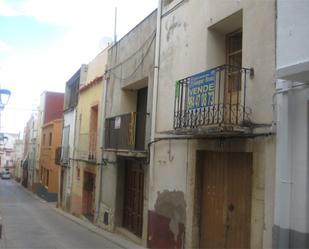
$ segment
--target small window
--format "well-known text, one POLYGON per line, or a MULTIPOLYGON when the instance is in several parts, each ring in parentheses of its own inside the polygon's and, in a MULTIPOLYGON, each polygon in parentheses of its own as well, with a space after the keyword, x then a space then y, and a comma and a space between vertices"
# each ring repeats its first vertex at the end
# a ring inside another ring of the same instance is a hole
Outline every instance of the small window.
POLYGON ((43 145, 45 145, 46 136, 47 135, 43 134, 43 145))
POLYGON ((242 30, 238 30, 236 31, 231 33, 227 35, 227 64, 232 66, 229 68, 228 81, 228 90, 229 92, 240 91, 241 89, 241 73, 240 69, 242 66, 242 30))
POLYGON ((47 170, 46 173, 46 185, 48 188, 49 184, 49 170, 47 170))
POLYGON ((49 133, 49 146, 53 145, 52 144, 52 133, 49 133))
POLYGON ((41 175, 40 179, 41 177, 41 182, 43 182, 43 170, 44 170, 41 165, 41 175))

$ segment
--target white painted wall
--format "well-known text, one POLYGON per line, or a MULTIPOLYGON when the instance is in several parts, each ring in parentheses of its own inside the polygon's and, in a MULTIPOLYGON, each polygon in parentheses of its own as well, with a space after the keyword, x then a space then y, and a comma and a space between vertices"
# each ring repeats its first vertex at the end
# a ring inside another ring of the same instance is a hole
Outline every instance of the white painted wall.
MULTIPOLYGON (((74 109, 72 110, 64 113, 64 120, 63 127, 70 127, 69 130, 69 148, 70 146, 69 154, 69 158, 74 158, 74 141, 75 137, 76 117, 76 109, 74 109)), ((72 193, 71 192, 73 173, 72 168, 68 168, 70 169, 67 170, 67 174, 65 174, 66 178, 66 186, 64 186, 66 189, 66 193, 68 194, 72 193)), ((69 165, 70 163, 72 167, 72 163, 73 162, 69 161, 69 165)), ((62 139, 62 144, 64 143, 62 139)))
POLYGON ((277 3, 278 12, 277 27, 277 67, 281 68, 302 62, 309 61, 309 48, 308 44, 309 40, 309 27, 308 29, 309 21, 309 1, 305 0, 278 0, 277 3))
POLYGON ((305 0, 278 0, 277 3, 278 16, 277 23, 277 74, 279 78, 283 78, 289 80, 304 81, 309 82, 309 48, 308 44, 309 40, 309 31, 308 27, 309 23, 309 1, 305 0))
MULTIPOLYGON (((309 133, 308 129, 309 125, 309 88, 304 89, 291 90, 278 96, 277 105, 278 111, 277 134, 277 155, 276 178, 275 220, 275 225, 281 228, 295 231, 304 234, 309 233, 309 200, 308 195, 309 189, 308 170, 309 160, 308 156, 309 146, 309 133)), ((295 243, 293 238, 294 242, 284 241, 280 243, 295 243)))
POLYGON ((309 200, 308 195, 309 187, 308 172, 309 161, 308 157, 309 151, 309 90, 308 86, 309 78, 309 48, 308 44, 309 38, 309 1, 303 0, 277 0, 277 68, 278 88, 287 89, 282 93, 278 93, 275 103, 277 108, 277 150, 275 208, 275 224, 277 231, 276 236, 278 236, 276 246, 281 247, 305 247, 309 246, 305 241, 309 236, 309 200), (301 84, 301 87, 294 87, 301 84))

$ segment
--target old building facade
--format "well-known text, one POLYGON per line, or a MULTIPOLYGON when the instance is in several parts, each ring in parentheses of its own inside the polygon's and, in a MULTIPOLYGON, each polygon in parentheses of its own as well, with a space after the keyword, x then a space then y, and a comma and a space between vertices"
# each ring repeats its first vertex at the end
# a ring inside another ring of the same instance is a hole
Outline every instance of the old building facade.
POLYGON ((87 74, 85 82, 79 86, 79 99, 77 107, 75 137, 74 146, 75 148, 73 160, 73 176, 72 183, 71 206, 71 212, 76 215, 85 217, 94 222, 96 210, 97 210, 96 203, 97 201, 96 194, 99 188, 97 183, 98 177, 99 167, 101 163, 101 154, 102 140, 100 139, 101 135, 101 123, 103 82, 104 77, 103 76, 107 59, 107 49, 105 49, 92 60, 87 66, 87 74))
POLYGON ((77 115, 77 107, 79 95, 79 89, 80 85, 84 85, 84 81, 86 80, 87 70, 87 65, 82 65, 81 67, 66 83, 64 102, 63 128, 62 133, 62 142, 61 157, 60 166, 61 164, 60 178, 59 199, 61 208, 68 211, 70 210, 71 196, 72 186, 73 168, 74 148, 75 134, 77 115))
POLYGON ((23 164, 22 166, 23 170, 22 179, 22 184, 26 187, 32 190, 35 185, 35 179, 37 178, 36 173, 35 166, 36 158, 37 150, 36 152, 37 142, 37 134, 38 126, 37 128, 38 122, 37 112, 34 112, 28 121, 24 130, 24 140, 23 138, 24 143, 23 160, 23 164))
POLYGON ((147 145, 150 140, 151 111, 152 95, 152 87, 154 76, 154 62, 156 19, 156 11, 154 11, 120 40, 109 49, 108 56, 108 63, 106 73, 106 90, 103 94, 105 101, 104 114, 105 118, 104 125, 103 165, 100 183, 101 189, 99 196, 99 212, 97 221, 98 225, 110 231, 116 231, 129 237, 138 243, 146 245, 147 237, 148 180, 147 151, 147 145))
POLYGON ((57 150, 61 144, 62 119, 55 119, 43 125, 42 130, 42 136, 40 154, 40 183, 37 190, 37 194, 45 200, 54 202, 58 201, 59 177, 59 170, 57 154, 57 150))
POLYGON ((155 121, 152 127, 150 150, 149 179, 148 226, 148 247, 155 248, 270 248, 272 243, 275 155, 275 140, 271 130, 272 120, 272 95, 274 91, 275 45, 275 1, 223 1, 201 0, 193 1, 162 1, 158 13, 157 39, 156 76, 154 83, 154 92, 158 92, 153 102, 152 117, 155 121))
POLYGON ((15 142, 14 149, 13 160, 14 170, 13 175, 14 179, 18 182, 20 182, 22 177, 22 170, 23 154, 24 150, 23 149, 24 145, 24 141, 20 139, 17 139, 15 142))
POLYGON ((58 201, 58 189, 59 179, 58 167, 55 162, 57 149, 61 144, 62 121, 64 100, 64 93, 44 91, 40 97, 40 104, 38 114, 38 130, 36 142, 36 163, 35 174, 38 178, 33 187, 33 191, 43 198, 44 198, 48 201, 58 201))

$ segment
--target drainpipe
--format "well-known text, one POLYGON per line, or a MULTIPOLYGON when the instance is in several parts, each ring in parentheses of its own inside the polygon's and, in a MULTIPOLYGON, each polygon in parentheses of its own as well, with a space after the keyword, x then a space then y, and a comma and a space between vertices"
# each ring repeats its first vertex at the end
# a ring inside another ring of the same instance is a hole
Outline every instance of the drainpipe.
MULTIPOLYGON (((154 141, 155 140, 156 130, 156 125, 157 103, 157 97, 159 78, 159 72, 160 54, 160 50, 161 28, 161 24, 162 4, 162 0, 158 0, 157 19, 156 37, 155 58, 154 73, 153 94, 152 112, 151 127, 151 137, 150 141, 154 141)), ((151 146, 150 151, 149 173, 150 184, 150 188, 154 187, 153 186, 154 178, 154 153, 155 151, 154 146, 151 146)))
MULTIPOLYGON (((105 117, 106 109, 107 89, 107 81, 105 77, 104 76, 103 85, 103 91, 101 101, 101 109, 102 107, 101 116, 101 121, 100 138, 99 138, 102 144, 101 145, 101 149, 100 160, 102 161, 103 159, 103 155, 104 151, 103 150, 104 146, 105 130, 105 117)), ((99 194, 98 199, 97 206, 96 208, 97 212, 95 212, 96 217, 94 217, 94 220, 98 221, 97 220, 99 216, 100 204, 102 200, 102 187, 103 167, 103 162, 101 162, 101 164, 99 166, 99 187, 98 185, 99 190, 99 194)))
POLYGON ((299 83, 301 84, 294 85, 290 87, 283 89, 281 89, 275 92, 272 96, 272 105, 273 113, 272 128, 271 128, 273 132, 276 132, 277 123, 276 112, 276 105, 275 103, 277 95, 284 93, 286 93, 292 90, 299 90, 303 89, 307 87, 309 87, 309 83, 299 83))

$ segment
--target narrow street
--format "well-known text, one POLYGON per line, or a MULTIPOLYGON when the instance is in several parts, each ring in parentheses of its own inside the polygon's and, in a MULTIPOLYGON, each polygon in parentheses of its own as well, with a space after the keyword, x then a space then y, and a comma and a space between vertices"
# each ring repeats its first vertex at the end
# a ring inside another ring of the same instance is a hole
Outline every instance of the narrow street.
POLYGON ((3 227, 2 236, 0 240, 0 248, 41 248, 39 249, 56 248, 119 248, 119 247, 103 237, 92 232, 80 225, 75 223, 57 212, 48 204, 35 197, 26 191, 18 184, 10 180, 0 180, 0 211, 2 218, 3 227))

